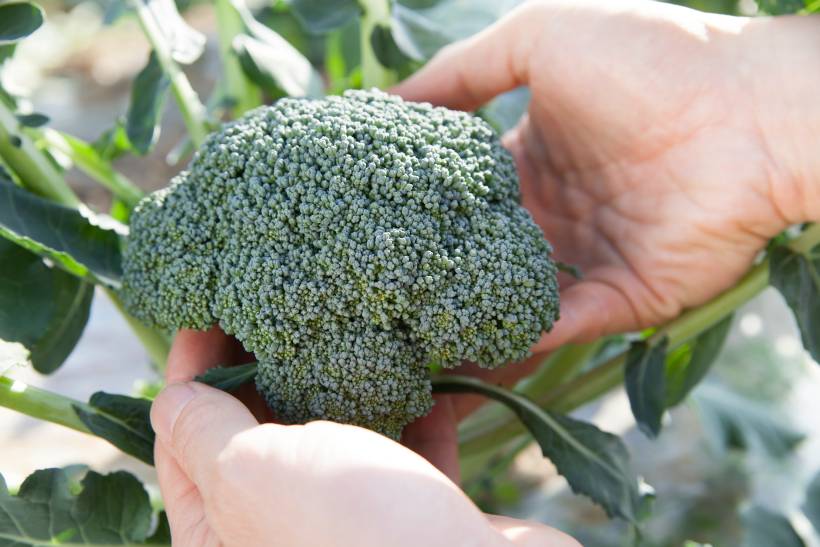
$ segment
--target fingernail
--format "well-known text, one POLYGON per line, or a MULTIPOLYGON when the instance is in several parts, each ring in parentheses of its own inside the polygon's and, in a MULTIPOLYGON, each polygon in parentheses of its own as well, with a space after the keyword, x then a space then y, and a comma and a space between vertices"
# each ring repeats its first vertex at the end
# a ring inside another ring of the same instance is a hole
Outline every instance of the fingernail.
POLYGON ((170 441, 171 435, 174 425, 182 410, 186 405, 196 394, 194 390, 186 383, 176 383, 168 386, 157 396, 153 403, 151 411, 151 418, 152 426, 157 436, 164 441, 170 441))

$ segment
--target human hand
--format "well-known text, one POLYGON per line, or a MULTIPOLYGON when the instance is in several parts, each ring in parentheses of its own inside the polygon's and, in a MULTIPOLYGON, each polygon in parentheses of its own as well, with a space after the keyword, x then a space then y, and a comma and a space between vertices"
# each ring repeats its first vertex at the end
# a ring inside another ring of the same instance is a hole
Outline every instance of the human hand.
POLYGON ((494 546, 499 545, 578 546, 575 541, 561 533, 538 524, 482 514, 446 476, 414 452, 378 434, 356 427, 317 421, 303 426, 261 425, 245 404, 225 393, 187 380, 236 355, 236 345, 217 329, 204 333, 180 331, 168 360, 168 387, 155 399, 151 417, 157 436, 154 456, 175 546, 282 546, 291 547, 325 545, 343 546, 494 546))
MULTIPOLYGON (((533 349, 543 353, 568 342, 589 341, 607 334, 637 330, 663 323, 688 308, 701 304, 737 282, 769 239, 791 224, 820 217, 820 188, 815 182, 820 169, 809 167, 802 137, 791 104, 799 105, 804 126, 817 128, 817 119, 806 109, 815 102, 798 66, 811 66, 803 51, 817 49, 817 24, 792 18, 755 20, 711 15, 663 3, 646 1, 553 0, 527 3, 482 33, 444 49, 424 69, 392 90, 408 99, 472 111, 499 93, 527 84, 532 96, 527 116, 503 138, 519 169, 523 202, 555 247, 557 259, 581 267, 584 280, 562 279, 561 320, 533 349)), ((495 380, 528 371, 528 367, 510 367, 490 376, 495 380)))

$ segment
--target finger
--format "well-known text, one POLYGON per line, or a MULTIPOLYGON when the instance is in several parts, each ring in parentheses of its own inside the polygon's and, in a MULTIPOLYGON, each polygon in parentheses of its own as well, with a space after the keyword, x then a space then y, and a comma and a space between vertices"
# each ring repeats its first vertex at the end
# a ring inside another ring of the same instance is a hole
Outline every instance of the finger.
POLYGON ((526 9, 517 9, 484 30, 469 38, 445 47, 423 68, 411 77, 395 86, 391 91, 409 101, 426 101, 438 105, 461 110, 474 110, 497 95, 527 83, 529 54, 532 42, 529 30, 532 26, 523 15, 526 9))
POLYGON ((179 466, 197 487, 204 497, 208 496, 212 478, 218 475, 216 466, 219 455, 234 436, 258 425, 257 421, 246 407, 239 401, 226 393, 195 382, 167 386, 155 399, 151 411, 151 421, 157 437, 174 457, 179 466))
POLYGON ((573 285, 561 293, 560 319, 551 331, 543 335, 533 348, 533 352, 549 352, 567 343, 583 343, 595 340, 602 336, 629 331, 639 327, 641 323, 630 302, 623 292, 604 282, 593 280, 586 280, 573 285))
POLYGON ((556 547, 581 547, 578 541, 558 530, 532 521, 526 521, 508 517, 490 514, 486 515, 492 526, 517 547, 541 547, 545 546, 556 547))
POLYGON ((235 342, 218 327, 214 327, 207 331, 199 331, 184 329, 179 330, 174 340, 168 359, 166 374, 167 383, 185 382, 213 367, 219 365, 232 364, 235 353, 235 342))
POLYGON ((172 543, 176 546, 194 546, 217 545, 216 539, 213 535, 204 518, 205 510, 202 498, 197 488, 190 480, 160 439, 155 444, 155 461, 158 479, 165 509, 168 518, 172 536, 172 543))
POLYGON ((460 469, 458 457, 458 443, 457 426, 458 420, 454 409, 452 397, 447 396, 435 396, 436 401, 432 411, 427 415, 408 425, 402 433, 402 443, 409 448, 426 459, 456 484, 460 484, 460 469))

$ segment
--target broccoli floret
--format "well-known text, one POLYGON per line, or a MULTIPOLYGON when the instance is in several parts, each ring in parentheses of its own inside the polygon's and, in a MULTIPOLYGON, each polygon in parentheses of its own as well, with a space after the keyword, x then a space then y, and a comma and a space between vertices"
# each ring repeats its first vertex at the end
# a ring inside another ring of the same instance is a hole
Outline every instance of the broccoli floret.
POLYGON ((155 327, 206 329, 217 323, 259 358, 257 386, 278 418, 289 424, 324 419, 365 426, 396 438, 406 424, 430 411, 432 403, 428 364, 453 367, 466 360, 491 368, 524 358, 542 332, 550 329, 559 312, 556 273, 549 244, 520 202, 517 174, 511 157, 488 124, 471 115, 421 103, 411 103, 375 90, 351 92, 319 100, 285 99, 253 111, 209 137, 190 165, 165 188, 145 198, 133 212, 131 233, 124 255, 123 301, 135 316, 155 327))

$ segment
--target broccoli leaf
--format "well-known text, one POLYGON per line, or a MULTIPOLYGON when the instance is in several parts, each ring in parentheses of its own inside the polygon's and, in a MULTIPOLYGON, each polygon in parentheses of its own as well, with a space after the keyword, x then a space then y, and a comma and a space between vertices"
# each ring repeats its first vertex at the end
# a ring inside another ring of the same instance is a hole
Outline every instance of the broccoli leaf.
POLYGON ((666 386, 665 369, 665 364, 668 345, 668 338, 664 337, 659 343, 651 344, 644 341, 637 341, 632 344, 626 358, 625 375, 625 385, 631 408, 639 427, 644 434, 652 438, 656 437, 660 431, 662 417, 666 408, 665 401, 666 386))
POLYGON ((770 276, 771 284, 778 289, 793 312, 801 333, 803 344, 814 360, 820 362, 820 244, 805 254, 793 250, 785 246, 776 247, 770 253, 770 276))
POLYGON ((740 516, 744 527, 744 535, 742 547, 804 547, 805 544, 786 517, 772 512, 759 506, 753 506, 744 510, 740 516))
POLYGON ((637 520, 641 501, 638 480, 630 466, 628 452, 622 441, 616 436, 602 431, 593 425, 559 414, 543 410, 524 396, 496 386, 490 385, 473 378, 453 376, 441 376, 433 380, 433 391, 440 393, 477 393, 494 399, 508 406, 521 420, 539 444, 543 453, 566 479, 574 492, 585 495, 601 506, 611 516, 617 516, 633 522, 637 520))
POLYGON ((362 12, 356 0, 290 0, 290 7, 296 17, 307 31, 314 34, 322 34, 338 28, 342 27, 362 12))
POLYGON ((258 367, 257 363, 249 363, 249 364, 227 367, 215 367, 208 370, 203 374, 196 377, 195 381, 200 382, 224 391, 230 392, 255 379, 258 367))
POLYGON ((90 211, 84 215, 77 209, 62 206, 37 196, 15 185, 4 173, 0 172, 0 235, 41 256, 48 258, 63 269, 79 277, 115 288, 119 286, 121 274, 120 239, 115 230, 102 227, 90 211))
POLYGON ((258 22, 247 8, 236 0, 231 3, 240 17, 246 33, 237 35, 233 40, 232 47, 238 58, 243 71, 248 78, 272 96, 278 96, 284 93, 289 96, 304 97, 321 97, 324 91, 321 75, 313 68, 309 60, 286 40, 272 29, 258 22))
POLYGON ((153 21, 159 29, 169 48, 173 59, 179 63, 186 64, 191 64, 197 60, 205 50, 206 42, 206 37, 187 23, 180 14, 174 0, 140 0, 145 6, 153 21))
POLYGON ((370 37, 370 45, 379 63, 386 68, 395 70, 399 70, 407 66, 408 63, 412 61, 397 45, 393 37, 390 27, 385 25, 378 24, 373 27, 370 37))
POLYGON ((0 45, 10 44, 19 41, 37 30, 42 24, 44 19, 42 9, 35 4, 26 2, 0 3, 0 45))
POLYGON ((126 133, 133 149, 141 155, 145 155, 152 149, 160 134, 160 124, 170 84, 170 80, 164 72, 158 61, 155 53, 151 52, 147 63, 134 80, 131 95, 126 124, 126 133))
POLYGON ((820 534, 820 473, 817 473, 807 488, 806 497, 802 507, 804 514, 813 525, 818 534, 820 534))
POLYGON ((700 386, 693 398, 696 403, 703 425, 711 441, 719 451, 731 448, 755 451, 763 455, 776 459, 788 456, 805 437, 802 433, 794 429, 786 418, 780 415, 772 405, 740 395, 719 384, 707 382, 700 386))
POLYGON ((665 380, 665 408, 670 408, 681 403, 696 385, 705 377, 721 350, 731 328, 733 315, 731 314, 718 323, 699 335, 694 342, 685 345, 670 353, 666 361, 665 380))
POLYGON ((87 322, 94 291, 93 286, 59 269, 47 266, 40 257, 9 241, 0 239, 0 339, 7 342, 18 342, 28 350, 30 362, 38 372, 46 374, 54 371, 63 363, 75 346, 81 335, 87 322))
POLYGON ((148 495, 141 483, 131 474, 121 471, 105 475, 90 471, 85 474, 77 488, 71 476, 73 469, 40 469, 28 477, 21 486, 17 495, 10 494, 2 477, 0 475, 0 545, 12 547, 41 547, 49 545, 77 546, 82 545, 143 545, 147 542, 154 545, 169 544, 167 532, 167 519, 160 513, 156 532, 149 538, 153 513, 148 495))
POLYGON ((101 392, 93 393, 87 405, 73 405, 76 414, 92 433, 106 440, 124 452, 135 457, 148 464, 153 465, 153 448, 155 435, 150 422, 151 400, 101 392))
POLYGON ((18 114, 16 117, 20 124, 25 127, 37 128, 41 127, 45 125, 49 122, 49 117, 43 114, 39 113, 32 113, 28 114, 18 114))

